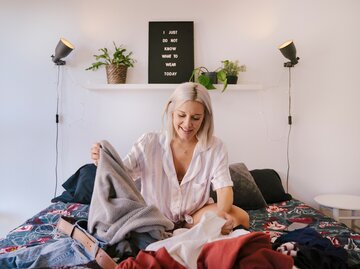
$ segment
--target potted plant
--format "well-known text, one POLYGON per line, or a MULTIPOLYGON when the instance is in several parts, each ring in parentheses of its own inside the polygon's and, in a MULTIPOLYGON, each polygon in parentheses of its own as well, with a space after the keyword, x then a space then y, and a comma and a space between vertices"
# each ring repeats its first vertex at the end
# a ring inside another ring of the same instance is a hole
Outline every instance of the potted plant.
POLYGON ((237 60, 235 61, 225 60, 220 62, 223 64, 221 70, 225 72, 227 79, 228 84, 236 84, 238 79, 238 76, 239 72, 245 72, 246 70, 246 66, 244 65, 239 65, 239 61, 237 60))
POLYGON ((202 66, 194 69, 190 78, 189 81, 194 81, 199 83, 209 90, 216 89, 214 85, 218 83, 219 82, 223 84, 223 87, 222 92, 226 91, 227 85, 227 81, 226 74, 223 70, 219 69, 218 69, 214 71, 210 71, 205 67, 202 66))
POLYGON ((135 61, 132 57, 132 52, 126 53, 126 49, 122 45, 118 47, 113 41, 114 47, 114 51, 112 56, 107 48, 102 48, 98 49, 103 53, 94 56, 96 61, 89 67, 85 70, 97 70, 104 65, 106 69, 107 81, 109 84, 126 83, 127 68, 134 66, 135 61))

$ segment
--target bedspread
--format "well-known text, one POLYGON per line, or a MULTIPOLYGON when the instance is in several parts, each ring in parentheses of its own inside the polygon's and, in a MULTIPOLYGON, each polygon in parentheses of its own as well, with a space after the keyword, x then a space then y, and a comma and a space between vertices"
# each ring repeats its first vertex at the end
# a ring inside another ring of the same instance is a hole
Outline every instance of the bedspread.
POLYGON ((344 224, 324 215, 324 214, 308 205, 296 199, 291 199, 293 200, 268 205, 266 208, 255 210, 249 210, 248 212, 250 216, 250 231, 263 231, 269 234, 272 242, 273 242, 284 233, 287 226, 293 222, 300 222, 307 223, 324 237, 329 239, 335 247, 336 246, 343 247, 349 253, 348 262, 351 265, 360 265, 360 234, 350 229, 344 224))
MULTIPOLYGON (((293 221, 298 221, 310 223, 309 227, 313 227, 318 232, 325 237, 330 239, 333 245, 343 247, 348 253, 348 264, 355 267, 360 264, 360 234, 356 233, 345 225, 329 217, 324 216, 320 211, 316 210, 300 201, 293 199, 292 200, 273 204, 269 204, 266 208, 257 210, 249 210, 250 220, 250 231, 261 231, 269 234, 273 242, 284 233, 285 228, 293 221)), ((48 244, 66 236, 58 232, 55 228, 60 215, 73 216, 77 219, 87 219, 89 206, 83 204, 58 202, 49 205, 48 207, 13 230, 4 238, 0 240, 0 259, 2 253, 5 253, 42 244, 48 244)))
POLYGON ((50 243, 56 241, 61 238, 67 237, 67 236, 57 231, 56 226, 60 216, 62 215, 75 217, 77 219, 88 219, 88 210, 89 206, 87 205, 75 203, 68 203, 58 202, 51 205, 28 220, 18 227, 9 232, 5 239, 0 240, 0 255, 5 253, 46 243, 50 243))

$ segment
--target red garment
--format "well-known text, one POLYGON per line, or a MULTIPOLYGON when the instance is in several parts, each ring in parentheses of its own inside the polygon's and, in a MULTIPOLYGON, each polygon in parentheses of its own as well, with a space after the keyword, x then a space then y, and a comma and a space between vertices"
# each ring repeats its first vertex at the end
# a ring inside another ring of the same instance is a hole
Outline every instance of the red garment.
POLYGON ((198 269, 219 269, 217 268, 226 269, 238 268, 241 269, 253 269, 257 268, 266 269, 292 269, 294 262, 292 257, 282 254, 271 249, 270 236, 260 232, 253 232, 248 234, 234 238, 211 242, 204 245, 197 261, 197 265, 198 269))
POLYGON ((131 258, 133 257, 128 258, 120 263, 115 269, 145 269, 143 268, 152 269, 187 269, 172 258, 164 247, 156 251, 145 251, 141 250, 137 255, 136 258, 131 258))

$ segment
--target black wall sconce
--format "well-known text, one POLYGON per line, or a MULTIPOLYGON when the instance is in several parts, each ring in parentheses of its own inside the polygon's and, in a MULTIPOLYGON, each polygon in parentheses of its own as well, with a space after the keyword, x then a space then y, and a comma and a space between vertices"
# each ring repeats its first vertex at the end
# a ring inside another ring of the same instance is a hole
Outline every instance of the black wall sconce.
POLYGON ((291 61, 284 63, 284 67, 292 67, 298 63, 298 61, 300 58, 296 56, 296 48, 293 41, 291 40, 285 42, 278 47, 280 51, 283 55, 286 58, 291 61))
POLYGON ((63 60, 60 59, 64 58, 70 54, 70 53, 74 48, 74 47, 69 41, 64 38, 60 38, 60 39, 55 49, 55 55, 52 55, 52 61, 57 65, 64 65, 67 63, 63 60))

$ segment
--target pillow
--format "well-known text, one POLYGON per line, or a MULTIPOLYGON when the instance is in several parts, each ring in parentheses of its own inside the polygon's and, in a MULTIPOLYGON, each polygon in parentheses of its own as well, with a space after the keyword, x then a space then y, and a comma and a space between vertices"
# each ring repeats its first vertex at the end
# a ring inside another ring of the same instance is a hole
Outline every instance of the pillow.
MULTIPOLYGON (((229 166, 231 178, 234 184, 233 189, 234 196, 234 200, 233 204, 245 210, 253 210, 262 208, 266 206, 266 202, 263 197, 259 189, 249 171, 244 163, 234 163, 229 166)), ((216 202, 216 192, 211 190, 211 196, 216 202)))
POLYGON ((64 187, 65 191, 61 195, 56 197, 51 200, 51 202, 55 202, 59 201, 66 202, 70 202, 86 204, 90 204, 93 190, 96 172, 97 167, 93 164, 86 164, 78 169, 62 186, 64 187))
POLYGON ((286 193, 282 185, 281 178, 275 170, 271 169, 257 169, 249 171, 252 175, 264 198, 267 203, 273 203, 291 200, 292 196, 290 194, 286 193))

